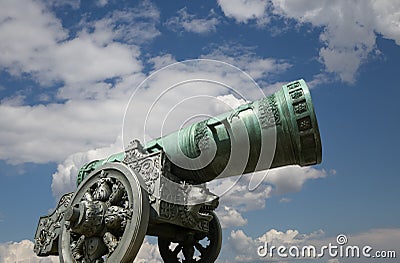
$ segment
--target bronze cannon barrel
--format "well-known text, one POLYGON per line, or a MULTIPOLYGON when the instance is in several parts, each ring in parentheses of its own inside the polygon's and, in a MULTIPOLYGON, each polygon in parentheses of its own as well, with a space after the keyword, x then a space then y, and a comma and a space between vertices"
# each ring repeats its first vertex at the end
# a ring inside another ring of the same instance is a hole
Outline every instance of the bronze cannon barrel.
MULTIPOLYGON (((183 181, 194 184, 204 183, 219 177, 227 177, 289 165, 295 165, 306 166, 320 163, 322 158, 322 146, 318 126, 310 93, 305 81, 301 79, 282 86, 280 90, 269 96, 240 106, 233 110, 212 118, 196 123, 170 134, 148 142, 144 147, 149 153, 164 150, 171 164, 171 172, 183 181)), ((103 160, 95 161, 85 165, 78 174, 78 183, 83 179, 85 173, 106 162, 113 161, 123 161, 124 155, 120 153, 103 160)))
MULTIPOLYGON (((219 178, 244 174, 294 164, 305 166, 321 163, 322 149, 318 126, 309 90, 303 79, 285 85, 275 93, 256 101, 247 103, 220 115, 195 123, 142 145, 138 140, 133 140, 124 151, 101 160, 95 160, 84 165, 79 171, 77 180, 78 186, 75 192, 66 194, 60 200, 56 208, 50 215, 41 217, 36 230, 34 252, 40 256, 59 255, 61 262, 105 260, 112 262, 132 262, 135 258, 146 234, 157 236, 160 253, 165 262, 178 262, 177 254, 182 253, 186 260, 191 258, 197 262, 213 262, 217 259, 222 243, 222 228, 214 211, 219 205, 219 196, 211 192, 204 183, 219 178), (178 248, 173 251, 169 248, 171 243, 178 243, 178 248), (206 237, 210 243, 205 247, 200 243, 206 237), (195 248, 201 254, 195 255, 195 248)), ((254 179, 260 183, 263 177, 250 177, 249 190, 254 179)))
POLYGON ((231 111, 210 119, 195 123, 176 132, 149 142, 145 147, 150 151, 162 148, 172 162, 171 172, 186 182, 199 183, 210 181, 217 177, 224 177, 236 175, 278 167, 295 164, 302 166, 317 164, 321 162, 322 154, 321 142, 316 118, 309 90, 304 80, 298 80, 285 85, 277 92, 272 95, 253 102, 242 105, 231 111), (234 151, 239 152, 234 156, 234 151))

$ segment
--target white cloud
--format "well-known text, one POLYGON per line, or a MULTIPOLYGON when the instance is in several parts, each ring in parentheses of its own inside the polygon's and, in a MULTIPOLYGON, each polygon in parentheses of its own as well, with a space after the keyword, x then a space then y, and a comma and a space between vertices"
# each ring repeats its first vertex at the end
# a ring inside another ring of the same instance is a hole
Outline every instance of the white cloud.
POLYGON ((249 183, 250 179, 248 176, 236 177, 232 177, 219 179, 213 181, 209 183, 210 190, 220 196, 221 196, 220 203, 222 205, 230 207, 241 212, 252 210, 256 210, 264 208, 266 200, 271 197, 272 188, 270 185, 264 184, 261 185, 251 192, 249 189, 249 183))
POLYGON ((234 258, 236 262, 250 262, 254 256, 254 242, 251 237, 248 237, 242 230, 238 230, 236 231, 231 231, 230 235, 228 239, 229 244, 230 248, 234 251, 234 258))
POLYGON ((154 70, 158 70, 169 65, 177 62, 175 58, 170 54, 163 54, 165 55, 156 56, 149 59, 148 60, 149 63, 153 64, 153 68, 154 70))
POLYGON ((385 38, 389 39, 393 39, 400 46, 400 16, 399 7, 400 3, 396 1, 386 0, 371 0, 372 9, 374 10, 376 27, 377 31, 381 33, 385 38))
MULTIPOLYGON (((57 0, 47 0, 45 4, 56 7, 63 6, 69 6, 74 9, 78 9, 80 6, 81 1, 79 0, 61 0, 63 1, 57 0)), ((101 1, 103 0, 99 0, 101 1)))
POLYGON ((163 261, 159 253, 158 246, 157 244, 153 244, 149 242, 147 237, 146 237, 134 261, 134 263, 162 263, 163 261))
MULTIPOLYGON (((24 5, 26 9, 13 2, 7 2, 0 11, 1 17, 9 17, 0 24, 0 35, 3 40, 0 44, 0 67, 14 75, 27 74, 44 86, 60 80, 65 85, 58 89, 57 98, 67 102, 28 106, 24 105, 25 94, 18 94, 2 99, 0 106, 0 120, 1 126, 0 133, 3 137, 0 141, 0 158, 12 163, 61 161, 71 154, 112 143, 120 132, 124 108, 127 102, 127 97, 143 78, 141 62, 137 58, 140 52, 137 46, 122 44, 111 38, 99 37, 112 33, 123 35, 122 28, 105 27, 89 32, 84 28, 75 38, 67 39, 68 32, 61 25, 60 21, 38 2, 27 1, 24 5), (109 83, 110 78, 115 83, 109 83)), ((130 14, 134 17, 147 17, 151 28, 158 19, 158 10, 148 2, 144 2, 137 8, 119 13, 118 19, 123 20, 130 14), (140 10, 149 12, 140 14, 140 10)), ((136 27, 132 27, 125 37, 131 35, 136 27)), ((127 27, 135 20, 129 20, 127 27)), ((118 16, 114 14, 109 17, 118 16)))
POLYGON ((338 74, 342 81, 353 83, 356 78, 356 74, 359 68, 368 58, 371 53, 377 49, 376 42, 377 33, 386 38, 395 40, 397 44, 400 44, 400 13, 397 11, 400 7, 400 2, 387 0, 383 1, 372 0, 366 1, 300 1, 272 0, 275 14, 287 18, 295 19, 298 23, 309 23, 315 27, 321 27, 324 29, 320 36, 320 39, 323 45, 320 49, 319 54, 320 59, 325 66, 327 72, 338 74))
POLYGON ((211 52, 202 56, 202 58, 208 58, 222 61, 236 66, 251 76, 255 80, 259 83, 262 83, 272 76, 283 73, 292 66, 288 61, 272 58, 266 58, 257 56, 255 50, 254 52, 254 47, 245 47, 237 43, 229 43, 231 44, 220 45, 212 50, 211 52))
POLYGON ((219 23, 219 21, 215 14, 215 12, 211 9, 209 15, 205 18, 197 18, 196 15, 188 14, 186 6, 177 12, 178 15, 167 20, 166 25, 173 30, 177 31, 184 30, 190 32, 201 34, 208 33, 216 31, 216 27, 219 23))
MULTIPOLYGON (((349 1, 345 0, 331 1, 327 0, 319 1, 312 1, 302 0, 298 1, 278 0, 258 1, 236 0, 217 0, 226 17, 233 17, 236 21, 245 23, 253 19, 259 20, 263 18, 267 21, 269 17, 278 17, 295 20, 299 25, 308 24, 323 30, 320 36, 321 45, 318 55, 320 60, 325 66, 326 73, 335 73, 343 82, 354 83, 359 69, 378 48, 376 44, 377 35, 393 40, 400 46, 400 5, 399 1, 383 0, 349 1)), ((259 22, 264 27, 266 23, 259 22)))
POLYGON ((33 249, 34 245, 32 241, 28 240, 23 240, 19 242, 0 243, 0 262, 9 263, 7 262, 30 263, 54 263, 59 262, 58 257, 50 257, 42 258, 38 257, 34 254, 33 249))
MULTIPOLYGON (((30 263, 58 263, 59 261, 58 256, 41 257, 37 257, 33 250, 34 245, 32 241, 28 240, 23 240, 19 242, 14 242, 0 243, 0 262, 9 263, 7 262, 30 263)), ((163 262, 159 254, 158 247, 156 244, 150 244, 146 237, 138 253, 134 262, 137 263, 161 263, 163 262)))
POLYGON ((235 209, 227 206, 220 206, 216 211, 219 220, 222 228, 237 227, 247 225, 247 219, 243 218, 241 214, 235 209))
POLYGON ((96 4, 100 7, 103 7, 108 4, 108 0, 98 0, 96 4))
POLYGON ((286 166, 285 167, 272 169, 267 171, 263 171, 252 174, 219 179, 213 181, 209 183, 210 190, 220 196, 221 196, 221 205, 227 206, 240 212, 262 209, 265 208, 266 202, 272 195, 282 195, 300 191, 305 183, 309 180, 327 177, 327 172, 323 170, 319 170, 312 167, 286 166), (260 182, 259 186, 254 189, 251 189, 257 185, 253 182, 260 182))
MULTIPOLYGON (((53 63, 54 67, 47 69, 42 69, 41 72, 46 71, 45 79, 55 79, 64 81, 68 85, 76 83, 82 85, 116 77, 119 77, 141 71, 141 64, 137 59, 140 53, 136 47, 114 42, 103 46, 96 44, 90 35, 83 35, 70 41, 64 43, 58 46, 53 50, 47 50, 49 57, 54 58, 53 63)), ((51 66, 51 64, 46 66, 51 66)))
MULTIPOLYGON (((327 172, 324 170, 319 170, 312 167, 286 166, 287 167, 278 168, 269 170, 266 176, 266 182, 273 184, 275 186, 274 193, 279 194, 284 194, 288 193, 297 192, 301 190, 304 184, 307 180, 314 179, 323 178, 327 176, 327 172)), ((263 176, 261 172, 260 175, 255 176, 263 176)))
POLYGON ((160 20, 160 12, 156 6, 149 1, 141 1, 137 6, 129 9, 116 10, 107 14, 99 20, 91 21, 83 21, 84 29, 86 32, 91 32, 98 43, 108 43, 113 41, 117 41, 133 45, 143 44, 152 40, 161 34, 157 27, 160 20))
POLYGON ((49 49, 57 45, 57 43, 63 40, 67 37, 67 32, 63 29, 60 21, 53 16, 45 7, 40 5, 40 3, 27 0, 18 2, 12 1, 6 1, 2 3, 2 7, 0 11, 0 17, 4 18, 0 24, 0 37, 2 40, 0 43, 0 67, 7 70, 14 75, 19 75, 23 72, 31 73, 35 74, 41 71, 49 61, 50 57, 46 53, 49 49))
MULTIPOLYGON (((300 191, 305 183, 309 180, 327 177, 327 172, 323 170, 319 170, 311 167, 288 166, 280 168, 255 173, 254 175, 249 174, 240 176, 218 179, 207 184, 210 190, 220 196, 220 206, 217 211, 222 226, 225 228, 236 226, 242 226, 247 224, 247 219, 242 216, 243 212, 255 210, 264 209, 269 198, 274 195, 283 195, 289 193, 300 191), (250 190, 254 185, 249 182, 261 182, 259 186, 254 189, 250 190)), ((290 202, 291 200, 287 198, 282 198, 280 202, 290 202)))
POLYGON ((24 105, 26 97, 25 95, 18 94, 8 97, 6 97, 0 100, 0 104, 8 106, 20 106, 24 105))
POLYGON ((39 163, 45 163, 51 161, 61 161, 68 155, 104 145, 108 145, 115 140, 116 136, 120 133, 124 107, 124 103, 116 100, 101 101, 77 101, 73 100, 63 104, 55 104, 31 106, 18 106, 0 105, 0 123, 7 124, 1 126, 0 134, 4 137, 0 141, 2 146, 0 149, 0 158, 14 164, 28 161, 39 163))
POLYGON ((58 80, 69 85, 77 82, 82 86, 87 86, 87 82, 92 83, 141 71, 142 67, 138 58, 140 51, 136 44, 152 39, 160 33, 155 27, 159 20, 159 10, 149 2, 145 1, 135 8, 114 11, 98 21, 82 22, 83 28, 78 34, 76 38, 68 39, 68 31, 62 27, 61 22, 39 2, 26 1, 23 3, 7 2, 0 11, 0 17, 7 17, 0 25, 0 36, 3 40, 0 44, 0 67, 8 71, 13 75, 29 74, 42 85, 50 85, 58 80), (27 8, 19 8, 22 3, 27 8))
POLYGON ((269 19, 266 13, 268 2, 265 0, 218 0, 218 3, 226 16, 229 17, 234 18, 237 22, 242 23, 246 23, 251 20, 255 20, 259 23, 264 24, 268 23, 269 19))
POLYGON ((86 152, 75 153, 67 157, 67 158, 63 163, 59 164, 57 168, 57 172, 53 174, 52 186, 52 191, 53 195, 57 200, 65 193, 74 191, 76 188, 76 183, 77 175, 81 167, 86 163, 94 160, 106 158, 112 154, 117 153, 123 151, 120 136, 115 143, 105 147, 90 150, 86 152))
POLYGON ((288 203, 292 201, 292 199, 288 198, 284 198, 286 197, 282 198, 278 201, 281 203, 288 203))

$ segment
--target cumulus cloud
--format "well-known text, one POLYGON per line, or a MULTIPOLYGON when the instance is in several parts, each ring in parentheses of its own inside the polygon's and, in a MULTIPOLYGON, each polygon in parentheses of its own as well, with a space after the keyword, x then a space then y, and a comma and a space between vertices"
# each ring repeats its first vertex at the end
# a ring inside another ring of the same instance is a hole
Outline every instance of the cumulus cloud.
MULTIPOLYGON (((288 166, 286 167, 278 168, 269 170, 266 176, 266 181, 274 185, 275 186, 274 191, 275 194, 282 194, 296 192, 300 191, 307 180, 322 178, 326 177, 328 174, 325 170, 321 170, 310 167, 288 166)), ((263 176, 262 174, 255 176, 263 176)))
MULTIPOLYGON (((142 1, 135 7, 119 10, 115 10, 107 14, 103 17, 97 20, 84 20, 82 21, 84 32, 87 33, 93 34, 97 43, 104 44, 114 41, 121 42, 132 45, 137 45, 146 43, 152 40, 161 34, 157 27, 160 20, 160 12, 156 6, 150 1, 142 1)), ((107 4, 109 1, 100 0, 98 4, 107 4)))
POLYGON ((106 4, 107 6, 108 0, 99 0, 96 2, 96 6, 97 5, 101 7, 104 7, 106 4))
POLYGON ((154 66, 153 67, 154 70, 158 70, 172 64, 177 62, 175 58, 170 54, 163 54, 165 55, 161 55, 153 57, 148 60, 148 63, 150 63, 154 66))
POLYGON ((286 197, 282 198, 278 201, 281 203, 288 203, 292 201, 290 198, 284 198, 286 197))
MULTIPOLYGON (((141 62, 137 58, 140 52, 137 46, 119 42, 121 38, 123 25, 116 30, 111 22, 105 26, 91 31, 87 30, 88 25, 73 38, 69 39, 67 30, 63 28, 60 21, 39 2, 26 1, 27 9, 21 9, 19 4, 8 2, 0 9, 1 17, 9 17, 0 23, 0 35, 3 40, 0 44, 0 68, 16 76, 27 74, 40 84, 45 86, 60 81, 64 84, 56 92, 56 98, 41 96, 48 104, 31 106, 25 105, 25 94, 17 94, 2 99, 0 107, 1 136, 2 134, 0 157, 12 163, 61 161, 71 154, 93 148, 110 144, 121 130, 124 108, 127 102, 127 97, 143 78, 141 62), (111 37, 103 37, 111 33, 116 34, 111 37), (53 102, 58 100, 64 101, 63 103, 53 102), (23 10, 29 10, 28 14, 23 10)), ((118 16, 120 21, 131 14, 145 23, 144 15, 149 21, 151 28, 159 16, 157 9, 145 1, 139 8, 149 11, 142 15, 135 9, 110 15, 110 19, 118 16)), ((136 27, 132 27, 124 36, 123 40, 132 35, 136 27)), ((134 20, 130 19, 126 24, 126 28, 133 24, 134 20)), ((142 37, 139 32, 138 38, 142 37)))
POLYGON ((0 13, 2 20, 0 24, 0 35, 2 40, 0 44, 0 67, 7 70, 13 75, 19 75, 23 72, 32 73, 34 74, 42 71, 44 66, 50 59, 46 52, 50 47, 54 47, 58 42, 64 40, 67 36, 67 32, 62 26, 60 21, 42 5, 40 3, 26 0, 21 2, 5 1, 2 5, 0 13), (21 9, 21 5, 25 7, 21 9))
POLYGON ((241 214, 235 209, 231 207, 225 206, 220 206, 216 211, 216 213, 220 222, 222 228, 237 227, 247 225, 247 219, 243 218, 241 214))
MULTIPOLYGON (((247 219, 242 216, 244 212, 263 209, 266 208, 267 200, 273 196, 286 194, 300 191, 307 181, 326 177, 329 174, 324 170, 319 170, 312 167, 286 166, 285 167, 239 176, 217 179, 207 184, 210 190, 220 196, 220 206, 217 211, 221 224, 225 228, 243 226, 247 224, 247 219), (253 182, 260 182, 258 186, 253 182)), ((292 200, 284 197, 279 202, 289 202, 292 200)))
POLYGON ((263 184, 258 187, 252 191, 249 190, 249 179, 246 175, 242 177, 234 177, 224 178, 213 181, 209 184, 211 191, 222 197, 220 199, 221 204, 231 207, 241 212, 261 209, 265 207, 266 200, 271 197, 272 189, 272 185, 263 184))
POLYGON ((320 39, 323 45, 319 52, 320 59, 325 65, 327 71, 337 73, 343 81, 350 82, 354 82, 355 75, 362 62, 366 60, 369 54, 375 47, 376 36, 374 31, 375 27, 372 22, 370 17, 374 16, 373 11, 368 4, 359 5, 355 2, 340 1, 325 3, 321 2, 318 4, 297 3, 295 7, 286 1, 274 1, 276 13, 293 18, 302 23, 310 23, 314 26, 323 27, 324 31, 320 34, 320 39), (298 8, 301 4, 305 4, 302 8, 298 8))
POLYGON ((218 3, 225 15, 234 19, 240 23, 246 23, 251 20, 255 20, 261 24, 265 24, 269 22, 269 18, 266 13, 268 2, 269 1, 263 0, 218 0, 218 3))
POLYGON ((221 204, 228 206, 242 212, 261 209, 265 208, 267 200, 273 195, 282 195, 300 191, 305 183, 309 180, 317 179, 326 177, 328 174, 325 170, 321 170, 310 167, 288 166, 286 167, 278 168, 246 175, 226 178, 218 179, 209 183, 210 189, 221 197, 221 204), (258 186, 254 182, 260 182, 258 186), (257 186, 255 189, 251 189, 255 186, 257 186))
MULTIPOLYGON (((268 58, 257 56, 254 47, 247 47, 243 46, 238 43, 230 43, 228 44, 220 45, 216 47, 211 47, 209 53, 200 57, 218 60, 235 65, 236 66, 251 76, 258 83, 262 83, 264 88, 267 86, 276 86, 272 82, 268 81, 271 77, 282 73, 288 70, 292 65, 288 61, 272 58, 268 58)), ((274 92, 277 88, 273 88, 268 92, 274 92)), ((283 85, 280 82, 278 86, 283 85)))
POLYGON ((116 142, 108 146, 99 148, 92 149, 86 152, 82 152, 71 154, 73 155, 68 156, 66 160, 58 165, 57 170, 53 175, 52 185, 51 186, 53 195, 57 200, 65 193, 74 191, 76 188, 76 183, 77 175, 81 167, 86 163, 94 160, 106 158, 112 154, 124 151, 119 137, 116 142))
POLYGON ((30 11, 26 14, 22 11, 19 4, 9 4, 1 9, 5 13, 1 17, 9 17, 0 25, 0 35, 4 40, 0 45, 1 52, 0 57, 0 66, 14 75, 20 75, 24 73, 31 74, 41 85, 50 85, 56 81, 73 82, 91 81, 113 77, 117 74, 126 74, 129 67, 131 67, 130 72, 138 69, 137 61, 133 58, 138 54, 126 46, 116 43, 110 43, 106 46, 99 46, 88 36, 83 36, 67 41, 68 33, 62 26, 59 20, 37 2, 27 1, 24 5, 28 6, 26 10, 30 11))
POLYGON ((323 29, 320 35, 321 46, 318 55, 320 60, 325 66, 326 73, 335 73, 343 82, 354 83, 358 70, 378 48, 376 44, 377 35, 393 40, 400 46, 400 13, 396 10, 400 10, 400 2, 388 0, 348 1, 344 0, 332 1, 309 1, 305 0, 297 1, 280 0, 260 1, 249 1, 239 0, 235 1, 219 0, 218 2, 225 15, 233 18, 240 22, 246 22, 252 19, 258 19, 264 17, 275 17, 294 20, 300 25, 308 24, 314 27, 323 29))
POLYGON ((372 52, 377 49, 376 43, 377 33, 386 38, 395 40, 397 44, 400 44, 400 15, 397 11, 400 7, 400 3, 392 1, 377 1, 373 0, 367 1, 320 1, 316 2, 300 1, 272 0, 275 14, 288 18, 294 19, 300 23, 309 23, 316 27, 321 27, 324 29, 320 36, 322 46, 319 52, 319 57, 326 67, 326 71, 338 74, 342 81, 353 83, 355 80, 357 71, 363 62, 364 63, 372 52))
POLYGON ((220 22, 216 16, 215 12, 211 9, 209 15, 205 18, 197 18, 196 15, 188 14, 186 6, 177 12, 177 16, 171 18, 166 21, 166 26, 175 31, 180 31, 182 30, 195 33, 202 34, 208 33, 216 31, 216 27, 220 22))
POLYGON ((59 81, 68 85, 76 83, 83 86, 108 79, 119 77, 142 71, 142 64, 138 59, 140 52, 136 45, 150 40, 160 34, 155 25, 159 22, 159 10, 149 2, 145 1, 135 8, 127 10, 117 10, 110 13, 100 20, 81 22, 82 30, 78 32, 76 38, 70 38, 68 30, 62 27, 61 21, 52 14, 45 6, 33 1, 24 1, 24 3, 7 2, 0 12, 0 17, 5 17, 0 26, 0 35, 3 40, 0 44, 0 68, 7 70, 10 74, 18 76, 22 74, 29 74, 42 85, 47 86, 59 81), (20 4, 27 8, 21 9, 20 4))
MULTIPOLYGON (((42 257, 37 257, 33 250, 34 245, 32 241, 28 240, 23 240, 19 242, 0 243, 0 261, 5 263, 9 262, 28 263, 58 263, 60 259, 56 256, 42 257)), ((163 262, 159 254, 158 247, 156 244, 151 244, 146 237, 135 259, 134 263, 161 263, 163 262)))
POLYGON ((124 107, 124 104, 117 100, 104 101, 100 103, 88 100, 86 101, 70 101, 64 104, 55 104, 31 106, 20 106, 0 105, 0 123, 7 124, 2 126, 0 133, 3 137, 1 141, 0 158, 7 160, 11 163, 31 162, 44 163, 51 161, 55 161, 60 162, 69 155, 73 153, 109 144, 115 140, 116 136, 120 133, 124 107), (108 114, 98 114, 104 112, 108 114))
POLYGON ((153 244, 149 242, 148 238, 145 238, 145 239, 134 261, 134 263, 162 263, 163 261, 159 253, 158 246, 157 244, 153 244))
POLYGON ((55 263, 59 262, 58 257, 50 257, 42 258, 38 257, 34 254, 33 249, 34 245, 32 241, 28 240, 23 240, 19 242, 0 243, 0 262, 5 262, 36 263, 55 263))
MULTIPOLYGON (((78 9, 80 6, 81 0, 65 0, 61 1, 57 0, 47 0, 46 3, 49 6, 59 7, 60 6, 68 6, 74 9, 78 9)), ((102 1, 104 0, 99 0, 102 1)))

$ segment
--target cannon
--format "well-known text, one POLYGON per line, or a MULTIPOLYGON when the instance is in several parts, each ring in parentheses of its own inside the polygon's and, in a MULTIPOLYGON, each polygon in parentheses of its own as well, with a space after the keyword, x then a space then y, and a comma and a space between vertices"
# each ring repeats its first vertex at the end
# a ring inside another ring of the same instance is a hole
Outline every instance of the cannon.
POLYGON ((60 262, 133 262, 146 235, 158 237, 158 246, 162 258, 166 263, 191 262, 207 263, 216 261, 220 251, 222 242, 222 230, 215 212, 220 198, 208 189, 206 183, 215 179, 244 174, 290 165, 308 166, 320 163, 322 158, 322 149, 318 126, 309 90, 304 80, 297 80, 286 85, 270 96, 242 105, 231 111, 190 125, 171 134, 156 139, 143 144, 134 139, 124 151, 101 160, 95 160, 84 165, 77 174, 77 190, 62 196, 54 212, 40 218, 35 236, 34 252, 39 256, 59 255, 60 262))

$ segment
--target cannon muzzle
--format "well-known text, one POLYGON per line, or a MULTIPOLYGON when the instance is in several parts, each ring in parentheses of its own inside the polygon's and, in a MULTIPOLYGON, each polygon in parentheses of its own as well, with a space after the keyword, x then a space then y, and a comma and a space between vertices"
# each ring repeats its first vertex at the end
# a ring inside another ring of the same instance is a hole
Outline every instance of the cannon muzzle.
MULTIPOLYGON (((235 109, 220 115, 191 125, 168 135, 155 139, 145 144, 145 150, 150 153, 162 151, 166 154, 172 174, 181 180, 193 184, 201 184, 217 178, 227 177, 291 165, 307 166, 321 163, 322 157, 322 146, 318 126, 310 93, 305 81, 301 79, 287 84, 274 94, 256 101, 242 105, 235 109)), ((78 184, 94 169, 108 162, 123 161, 126 153, 122 152, 111 156, 106 159, 93 161, 83 166, 79 172, 77 180, 78 184)))

